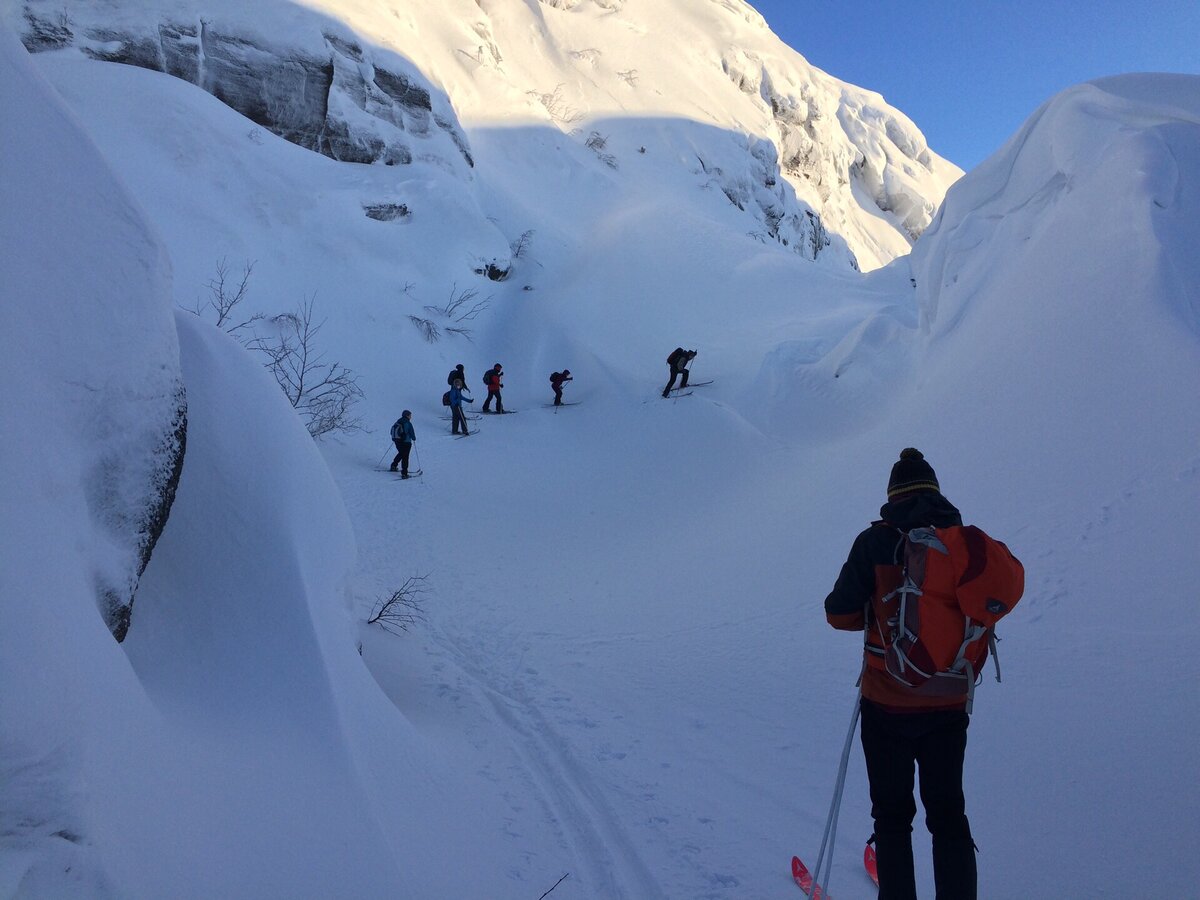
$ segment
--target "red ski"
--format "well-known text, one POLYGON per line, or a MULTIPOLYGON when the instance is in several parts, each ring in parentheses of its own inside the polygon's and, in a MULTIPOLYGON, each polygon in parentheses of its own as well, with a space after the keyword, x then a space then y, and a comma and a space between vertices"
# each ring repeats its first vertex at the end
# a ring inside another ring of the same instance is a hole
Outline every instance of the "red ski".
MULTIPOLYGON (((792 860, 792 871, 793 879, 803 892, 813 900, 831 900, 819 885, 814 888, 812 875, 799 857, 794 856, 792 860)), ((878 885, 878 877, 875 848, 869 843, 864 848, 863 862, 866 873, 877 887, 878 885)))
POLYGON ((830 900, 819 885, 814 887, 812 875, 799 857, 794 856, 792 860, 792 874, 796 883, 810 900, 830 900))

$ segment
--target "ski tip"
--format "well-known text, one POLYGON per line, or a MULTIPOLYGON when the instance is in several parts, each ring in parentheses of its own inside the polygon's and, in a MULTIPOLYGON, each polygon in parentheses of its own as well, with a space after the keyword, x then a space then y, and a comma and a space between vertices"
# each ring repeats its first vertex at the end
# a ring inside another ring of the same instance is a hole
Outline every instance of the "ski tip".
POLYGON ((793 856, 791 864, 792 870, 792 875, 794 880, 801 890, 808 894, 812 886, 812 877, 807 868, 798 856, 793 856))
POLYGON ((879 882, 878 877, 876 854, 875 848, 869 843, 865 846, 863 859, 865 871, 877 887, 879 882))
POLYGON ((829 900, 824 890, 818 885, 814 885, 813 877, 803 862, 796 856, 792 857, 792 874, 795 882, 810 900, 829 900))

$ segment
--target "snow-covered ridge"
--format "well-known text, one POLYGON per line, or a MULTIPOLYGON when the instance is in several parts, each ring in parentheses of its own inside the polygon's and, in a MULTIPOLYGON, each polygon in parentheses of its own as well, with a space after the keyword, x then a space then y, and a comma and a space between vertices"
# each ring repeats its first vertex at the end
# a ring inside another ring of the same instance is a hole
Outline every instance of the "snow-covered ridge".
MULTIPOLYGON (((1073 212, 1069 194, 1086 190, 1108 202, 1110 210, 1098 209, 1088 237, 1095 243, 1111 241, 1118 245, 1125 234, 1134 245, 1158 234, 1171 240, 1171 246, 1153 249, 1156 256, 1174 269, 1194 254, 1175 251, 1175 233, 1165 224, 1187 212, 1180 133, 1192 132, 1200 122, 1200 95, 1195 77, 1180 75, 1125 75, 1080 84, 1057 94, 1036 111, 1007 143, 952 189, 938 218, 912 254, 911 265, 916 278, 923 329, 935 336, 949 332, 967 312, 980 286, 980 275, 969 264, 987 246, 1038 243, 1064 231, 1063 217, 1073 212)), ((1180 297, 1179 311, 1194 323, 1200 322, 1200 300, 1187 295, 1180 297)))
POLYGON ((276 0, 248 5, 226 1, 143 0, 100 6, 80 0, 26 0, 12 20, 31 52, 71 51, 96 59, 162 70, 196 84, 282 137, 340 160, 405 165, 420 157, 437 161, 467 180, 477 160, 485 178, 507 162, 470 147, 479 128, 530 123, 571 137, 564 153, 588 152, 615 168, 624 152, 666 152, 691 167, 700 156, 705 182, 713 179, 734 205, 758 222, 750 227, 812 259, 835 243, 839 260, 870 270, 905 252, 928 224, 946 189, 962 172, 931 152, 917 127, 878 95, 843 83, 812 67, 771 32, 762 17, 744 2, 662 0, 646 6, 598 0, 450 0, 437 4, 326 0, 307 6, 276 0), (683 152, 670 132, 640 135, 629 148, 606 147, 608 123, 649 119, 700 123, 740 137, 741 151, 721 165, 710 162, 720 148, 683 152))

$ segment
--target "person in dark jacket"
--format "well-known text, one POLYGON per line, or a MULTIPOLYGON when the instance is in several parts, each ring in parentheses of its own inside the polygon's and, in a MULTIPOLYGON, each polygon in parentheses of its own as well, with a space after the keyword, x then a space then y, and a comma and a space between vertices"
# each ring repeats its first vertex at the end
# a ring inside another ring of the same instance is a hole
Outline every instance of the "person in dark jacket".
POLYGON ((468 384, 463 363, 456 364, 455 369, 450 371, 447 377, 447 382, 448 386, 453 387, 455 381, 460 381, 464 385, 468 384))
POLYGON ((452 422, 452 434, 458 434, 460 425, 464 436, 470 436, 462 406, 462 402, 473 403, 471 396, 466 396, 468 392, 462 380, 454 380, 449 393, 449 403, 451 408, 452 422))
POLYGON ((397 449, 397 453, 390 466, 390 471, 395 472, 400 465, 401 477, 407 479, 409 475, 409 458, 412 446, 415 441, 415 431, 411 422, 412 412, 404 409, 401 416, 392 427, 391 436, 397 449))
POLYGON ((563 383, 573 380, 569 369, 565 369, 561 372, 556 372, 551 374, 549 378, 555 398, 554 401, 555 406, 562 405, 563 383))
POLYGON ((502 399, 500 391, 503 386, 502 381, 503 370, 500 363, 497 363, 483 375, 483 380, 488 389, 488 393, 482 408, 482 412, 491 412, 489 408, 494 397, 496 404, 496 413, 504 413, 502 399))
MULTIPOLYGON (((915 768, 919 768, 919 788, 932 843, 936 889, 939 900, 975 900, 977 893, 976 851, 965 809, 962 776, 969 720, 966 696, 925 696, 899 682, 884 670, 865 663, 861 683, 861 738, 869 781, 879 881, 879 900, 916 900, 911 834, 916 808, 913 793, 915 768)), ((901 585, 905 531, 919 527, 947 527, 962 524, 960 513, 942 494, 935 472, 920 451, 908 447, 892 467, 887 493, 888 501, 880 510, 880 519, 858 535, 825 605, 827 620, 836 629, 867 632, 864 657, 869 657, 881 626, 870 613, 872 598, 883 597, 901 585)))
POLYGON ((685 351, 682 347, 677 347, 669 356, 667 360, 670 370, 670 378, 662 394, 664 398, 668 397, 675 384, 677 377, 682 376, 680 389, 686 388, 688 384, 689 372, 686 366, 698 355, 696 350, 685 351))

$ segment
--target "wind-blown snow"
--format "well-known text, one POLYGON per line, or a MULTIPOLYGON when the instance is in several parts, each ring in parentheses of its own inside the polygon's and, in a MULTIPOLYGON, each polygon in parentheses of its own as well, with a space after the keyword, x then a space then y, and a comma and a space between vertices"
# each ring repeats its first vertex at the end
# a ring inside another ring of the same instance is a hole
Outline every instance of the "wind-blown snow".
MULTIPOLYGON (((569 872, 552 897, 769 897, 789 893, 788 856, 816 854, 861 656, 855 639, 826 628, 821 605, 854 535, 874 516, 898 450, 920 446, 965 517, 1006 541, 1027 565, 1028 596, 1001 628, 1005 684, 980 686, 967 757, 967 800, 980 853, 981 897, 1105 896, 1128 874, 1140 892, 1186 897, 1194 886, 1197 788, 1187 760, 1200 720, 1191 689, 1200 671, 1186 651, 1199 637, 1195 511, 1200 490, 1200 420, 1192 412, 1200 370, 1195 241, 1200 232, 1200 79, 1154 75, 1100 80, 1053 97, 993 158, 955 184, 913 253, 865 277, 747 237, 743 214, 677 158, 628 150, 650 131, 718 158, 752 151, 742 132, 705 117, 632 118, 616 176, 536 112, 525 125, 481 120, 506 80, 455 74, 437 53, 498 3, 406 10, 429 55, 407 48, 415 67, 452 97, 478 162, 468 182, 429 159, 397 167, 343 165, 280 140, 178 78, 46 52, 33 57, 152 220, 172 256, 177 302, 193 306, 218 259, 256 260, 249 307, 276 313, 315 291, 327 350, 361 375, 370 432, 313 445, 251 356, 187 313, 176 320, 190 412, 188 451, 174 510, 143 579, 128 642, 116 646, 95 614, 77 556, 8 574, 66 524, 87 532, 76 495, 37 493, 52 464, 31 461, 42 435, 6 412, 5 427, 29 450, 5 476, 5 528, 1 772, 25 824, 0 819, 0 887, 29 894, 260 896, 538 897, 569 872), (478 435, 454 442, 440 417, 444 372, 461 360, 478 394, 482 370, 503 361, 511 416, 482 419, 478 435), (408 319, 467 287, 490 299, 471 336, 424 343, 408 319), (414 574, 429 574, 424 620, 399 638, 362 624, 372 604, 414 574), (391 455, 385 432, 402 408, 413 409, 422 477, 402 484, 373 469, 391 455), (667 352, 679 344, 699 348, 694 378, 716 382, 672 402, 659 399, 667 352), (568 409, 548 410, 547 374, 569 366, 568 409), (514 264, 508 280, 494 284, 472 270, 492 258, 514 264), (411 215, 379 222, 363 206, 402 202, 411 215), (508 242, 533 228, 529 252, 512 259, 508 242), (1137 869, 1113 875, 1114 848, 1137 869)), ((525 45, 596 48, 601 68, 638 8, 614 1, 528 5, 490 33, 506 69, 549 71, 525 45)), ((831 894, 870 897, 858 858, 871 821, 859 753, 851 764, 831 894)), ((763 28, 748 5, 689 4, 679 26, 705 60, 711 44, 763 28)), ((369 35, 374 7, 345 7, 347 26, 369 35)), ((928 844, 918 837, 918 876, 931 891, 928 844)), ((51 408, 63 398, 52 372, 38 397, 51 408)), ((761 92, 746 62, 728 68, 761 92)))

